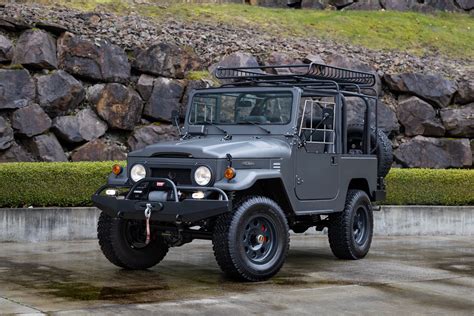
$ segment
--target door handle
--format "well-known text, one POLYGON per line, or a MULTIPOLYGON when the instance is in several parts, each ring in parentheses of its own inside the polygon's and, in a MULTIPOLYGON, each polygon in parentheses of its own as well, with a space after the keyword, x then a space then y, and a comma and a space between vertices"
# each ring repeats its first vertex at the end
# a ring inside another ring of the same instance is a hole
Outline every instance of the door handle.
POLYGON ((331 156, 330 161, 332 166, 333 164, 333 166, 337 165, 337 157, 335 156, 331 156))

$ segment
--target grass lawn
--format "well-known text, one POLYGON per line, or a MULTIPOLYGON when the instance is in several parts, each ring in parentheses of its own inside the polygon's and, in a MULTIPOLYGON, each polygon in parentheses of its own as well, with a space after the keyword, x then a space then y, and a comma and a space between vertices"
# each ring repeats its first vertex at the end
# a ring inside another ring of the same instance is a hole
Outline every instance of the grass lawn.
POLYGON ((105 10, 119 14, 126 14, 132 10, 148 17, 160 19, 170 17, 185 21, 195 21, 216 22, 243 27, 259 28, 271 34, 281 36, 316 37, 322 39, 329 39, 366 47, 372 49, 405 51, 418 55, 427 54, 441 54, 448 57, 474 59, 474 18, 466 14, 450 13, 423 14, 411 12, 381 11, 334 11, 276 9, 236 4, 217 5, 207 4, 170 4, 166 6, 151 4, 134 4, 130 1, 120 0, 40 0, 35 2, 54 5, 58 4, 81 10, 105 10))

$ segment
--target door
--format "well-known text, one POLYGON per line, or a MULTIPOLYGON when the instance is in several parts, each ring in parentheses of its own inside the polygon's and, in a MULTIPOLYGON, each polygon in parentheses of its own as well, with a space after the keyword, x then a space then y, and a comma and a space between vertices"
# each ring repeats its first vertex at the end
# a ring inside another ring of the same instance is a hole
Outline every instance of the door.
POLYGON ((296 172, 295 189, 298 199, 303 200, 313 200, 332 199, 337 196, 339 185, 339 172, 338 159, 337 155, 324 153, 308 152, 303 148, 298 148, 296 155, 296 172))
POLYGON ((323 100, 310 98, 304 101, 299 133, 304 145, 296 149, 295 158, 295 188, 296 196, 301 200, 323 200, 332 199, 337 196, 339 188, 339 171, 337 149, 337 128, 340 116, 339 113, 340 107, 336 106, 335 98, 323 100))

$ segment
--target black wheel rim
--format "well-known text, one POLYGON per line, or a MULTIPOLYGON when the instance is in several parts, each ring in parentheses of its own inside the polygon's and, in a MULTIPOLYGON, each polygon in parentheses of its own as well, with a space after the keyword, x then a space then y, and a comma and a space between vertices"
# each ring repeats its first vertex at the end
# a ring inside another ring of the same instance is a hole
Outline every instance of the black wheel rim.
POLYGON ((125 239, 130 248, 137 249, 145 248, 147 246, 145 242, 146 242, 146 227, 144 222, 130 220, 126 220, 122 227, 122 231, 125 237, 125 239))
POLYGON ((355 242, 360 246, 361 246, 365 243, 367 239, 368 229, 368 217, 366 208, 361 206, 356 211, 353 222, 353 234, 355 242))
POLYGON ((244 223, 244 227, 241 238, 244 252, 245 252, 245 258, 251 263, 258 265, 262 265, 268 263, 273 257, 276 251, 278 244, 274 220, 269 217, 262 215, 258 215, 251 218, 244 223))

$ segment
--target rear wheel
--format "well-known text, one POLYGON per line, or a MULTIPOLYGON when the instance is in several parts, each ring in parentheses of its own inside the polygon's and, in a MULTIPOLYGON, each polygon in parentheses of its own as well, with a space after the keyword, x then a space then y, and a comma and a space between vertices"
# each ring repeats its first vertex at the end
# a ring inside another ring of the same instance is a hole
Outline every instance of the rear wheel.
POLYGON ((218 264, 224 273, 231 278, 249 281, 262 281, 270 278, 280 270, 286 258, 289 246, 289 228, 283 211, 272 199, 257 196, 245 198, 234 209, 233 213, 220 216, 215 225, 213 237, 213 249, 218 264))
POLYGON ((329 216, 329 223, 328 236, 331 249, 334 255, 341 259, 359 259, 365 257, 370 248, 373 234, 373 214, 370 199, 364 191, 358 190, 349 190, 347 195, 345 207, 344 211, 339 213, 333 214, 329 216))
POLYGON ((113 218, 105 213, 101 213, 98 224, 98 238, 101 249, 107 259, 112 263, 122 268, 135 270, 140 269, 147 269, 159 263, 167 254, 169 247, 157 233, 152 231, 151 239, 148 244, 145 243, 146 237, 144 221, 139 221, 113 218))

